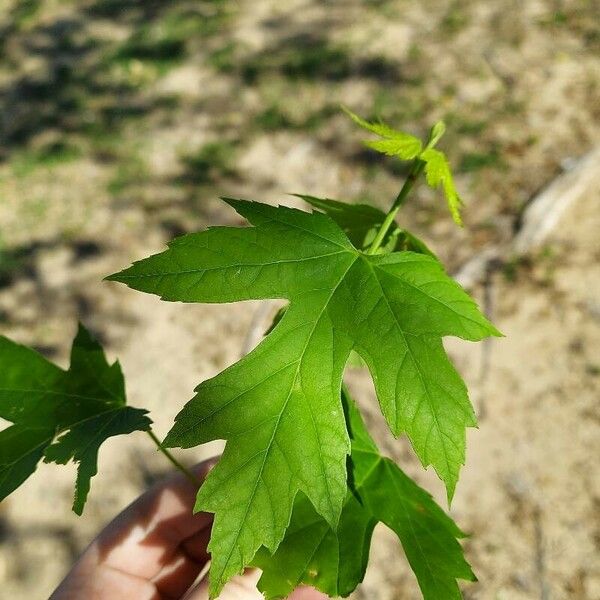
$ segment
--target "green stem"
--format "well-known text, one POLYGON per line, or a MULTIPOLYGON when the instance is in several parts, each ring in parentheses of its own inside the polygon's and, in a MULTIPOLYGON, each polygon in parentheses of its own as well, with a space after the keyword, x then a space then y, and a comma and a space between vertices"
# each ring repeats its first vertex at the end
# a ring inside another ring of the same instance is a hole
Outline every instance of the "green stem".
POLYGON ((376 254, 381 245, 399 210, 403 204, 425 166, 425 162, 421 160, 417 157, 412 164, 408 176, 378 231, 374 239, 366 253, 370 255, 376 254))
POLYGON ((147 433, 159 450, 172 464, 178 470, 196 487, 200 487, 201 482, 188 468, 183 465, 166 449, 158 438, 150 428, 147 433))
MULTIPOLYGON (((366 254, 371 255, 376 254, 380 247, 399 210, 403 204, 418 178, 425 168, 426 162, 421 159, 419 154, 413 161, 408 176, 378 231, 366 254)), ((438 121, 431 129, 429 135, 424 151, 433 148, 445 133, 445 125, 442 121, 438 121)))

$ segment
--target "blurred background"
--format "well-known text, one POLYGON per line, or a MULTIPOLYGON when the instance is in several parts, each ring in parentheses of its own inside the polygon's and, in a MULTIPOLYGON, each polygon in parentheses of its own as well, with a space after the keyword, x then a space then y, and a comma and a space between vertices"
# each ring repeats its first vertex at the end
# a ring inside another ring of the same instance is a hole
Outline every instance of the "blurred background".
MULTIPOLYGON (((366 118, 378 118, 423 137, 436 119, 445 119, 449 131, 440 145, 450 157, 465 204, 465 229, 454 227, 441 195, 421 186, 401 214, 402 223, 422 236, 477 298, 507 338, 476 345, 450 340, 447 347, 468 384, 481 426, 469 433, 467 463, 450 512, 471 536, 464 543, 480 582, 463 586, 466 599, 600 599, 600 180, 600 3, 596 0, 326 0, 2 0, 0 7, 0 331, 65 366, 77 319, 84 321, 123 365, 131 404, 149 408, 161 436, 197 384, 237 359, 269 321, 271 308, 253 302, 218 306, 172 305, 100 279, 160 248, 172 237, 213 224, 242 224, 217 198, 226 194, 301 207, 288 193, 302 193, 368 203, 386 209, 400 186, 405 165, 368 151, 360 142, 363 136, 338 109, 341 102, 366 118)), ((113 439, 100 453, 100 468, 82 519, 69 512, 75 469, 45 465, 0 507, 0 598, 46 598, 93 534, 167 469, 144 435, 113 439)), ((353 598, 380 600, 419 599, 420 595, 395 538, 378 528, 366 581, 353 598)), ((353 371, 348 375, 381 446, 445 506, 442 485, 419 466, 405 440, 393 440, 380 420, 368 374, 353 371)), ((180 454, 189 463, 215 451, 214 447, 180 454)))

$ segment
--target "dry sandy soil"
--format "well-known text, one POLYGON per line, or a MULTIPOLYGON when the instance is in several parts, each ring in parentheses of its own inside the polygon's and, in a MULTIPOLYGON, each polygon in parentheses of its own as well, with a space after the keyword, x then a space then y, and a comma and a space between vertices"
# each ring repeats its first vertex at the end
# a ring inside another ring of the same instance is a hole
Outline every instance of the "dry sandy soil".
MULTIPOLYGON (((444 117, 450 128, 444 145, 458 171, 457 182, 466 200, 466 228, 454 228, 438 195, 422 188, 401 218, 432 245, 452 272, 493 244, 508 249, 523 211, 536 193, 600 142, 600 7, 596 1, 387 1, 319 3, 311 0, 212 2, 17 1, 0 6, 0 333, 31 345, 64 366, 78 317, 84 321, 123 364, 130 403, 150 409, 159 434, 163 434, 197 383, 237 360, 260 308, 258 303, 212 306, 168 304, 102 281, 101 277, 161 248, 172 235, 217 223, 242 224, 215 199, 222 193, 293 204, 286 191, 365 201, 384 208, 398 187, 402 169, 361 149, 358 134, 336 108, 341 101, 367 117, 380 114, 396 125, 423 135, 433 120, 444 117)), ((482 346, 448 340, 448 349, 469 386, 481 427, 469 433, 467 462, 450 512, 471 535, 464 546, 480 582, 463 586, 465 598, 483 600, 600 600, 600 185, 590 185, 542 245, 516 261, 508 252, 474 293, 506 337, 482 346)), ((105 523, 165 471, 165 464, 141 433, 106 444, 83 518, 69 513, 74 468, 45 465, 0 507, 0 598, 46 598, 78 553, 105 523)), ((366 580, 353 597, 377 600, 419 599, 416 585, 392 534, 378 528, 366 580)), ((369 375, 354 370, 347 376, 382 447, 443 503, 444 492, 432 473, 422 471, 404 440, 392 440, 378 417, 369 375)), ((214 446, 180 454, 190 463, 219 450, 214 446)))

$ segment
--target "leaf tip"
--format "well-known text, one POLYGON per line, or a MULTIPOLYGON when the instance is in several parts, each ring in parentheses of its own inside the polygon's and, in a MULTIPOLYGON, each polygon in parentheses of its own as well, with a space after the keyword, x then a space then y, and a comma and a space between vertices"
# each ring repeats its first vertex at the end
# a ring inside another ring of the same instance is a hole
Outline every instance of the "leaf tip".
POLYGON ((75 488, 72 507, 72 511, 78 516, 82 516, 87 499, 89 491, 89 481, 85 482, 83 486, 80 471, 82 467, 80 463, 78 466, 78 473, 75 488))
POLYGON ((237 210, 236 207, 241 201, 241 200, 232 197, 224 196, 220 196, 219 199, 231 207, 235 210, 237 210))
POLYGON ((490 324, 490 335, 493 337, 504 338, 507 336, 503 333, 498 329, 491 323, 490 324))
POLYGON ((464 223, 461 216, 459 210, 458 212, 458 209, 452 211, 452 216, 453 220, 458 227, 464 228, 464 223))
POLYGON ((107 281, 114 282, 124 283, 122 276, 127 270, 126 268, 125 270, 114 273, 108 275, 103 278, 103 281, 107 281))
POLYGON ((470 573, 470 577, 466 580, 473 582, 473 583, 477 583, 479 581, 477 577, 473 571, 471 569, 470 573))
POLYGON ((95 336, 84 326, 82 322, 78 322, 77 333, 73 341, 71 352, 71 365, 75 359, 76 361, 76 356, 83 352, 100 352, 103 358, 104 356, 104 350, 95 336))
POLYGON ((91 344, 97 345, 97 341, 94 337, 81 321, 78 321, 77 326, 77 332, 74 340, 73 345, 81 346, 85 346, 91 344))
POLYGON ((168 432, 166 436, 162 442, 162 446, 166 448, 175 448, 180 447, 179 443, 177 439, 177 436, 173 434, 172 430, 168 432))
POLYGON ((430 148, 434 147, 441 138, 446 132, 446 126, 443 120, 439 120, 441 121, 436 122, 431 129, 428 142, 427 147, 430 148))
POLYGON ((340 106, 341 110, 354 120, 356 118, 358 118, 356 114, 351 111, 347 106, 342 103, 340 106))
POLYGON ((446 482, 446 486, 447 502, 449 508, 450 508, 455 494, 456 482, 454 481, 452 482, 446 482))
POLYGON ((353 112, 347 107, 341 103, 341 108, 351 120, 359 126, 367 130, 371 130, 371 125, 367 121, 363 119, 353 112))

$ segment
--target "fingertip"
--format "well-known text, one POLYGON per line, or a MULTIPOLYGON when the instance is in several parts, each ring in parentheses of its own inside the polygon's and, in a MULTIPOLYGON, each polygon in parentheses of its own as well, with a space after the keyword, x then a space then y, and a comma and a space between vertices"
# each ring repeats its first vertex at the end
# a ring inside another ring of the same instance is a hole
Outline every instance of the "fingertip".
POLYGON ((288 600, 325 600, 329 598, 327 595, 311 587, 303 586, 298 588, 289 596, 288 600))

